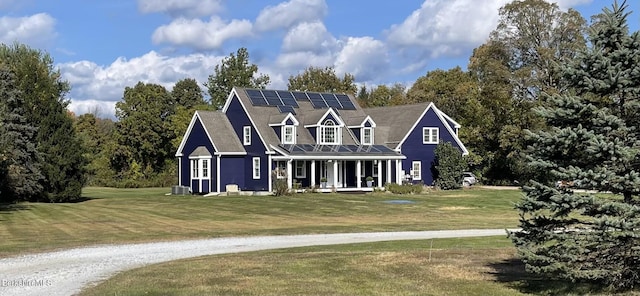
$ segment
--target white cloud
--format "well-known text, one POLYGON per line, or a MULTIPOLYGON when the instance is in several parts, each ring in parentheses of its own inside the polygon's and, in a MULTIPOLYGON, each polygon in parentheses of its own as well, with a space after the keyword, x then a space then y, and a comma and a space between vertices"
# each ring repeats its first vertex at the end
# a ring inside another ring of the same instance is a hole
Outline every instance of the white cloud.
POLYGON ((31 16, 21 17, 0 17, 0 42, 10 44, 17 41, 23 43, 28 44, 34 47, 44 47, 56 37, 55 27, 56 21, 53 17, 45 13, 40 13, 31 16))
POLYGON ((223 8, 221 0, 138 0, 138 8, 143 13, 165 13, 174 18, 181 17, 196 17, 212 15, 222 10, 223 8))
POLYGON ((382 42, 371 37, 349 37, 344 46, 338 55, 335 62, 335 69, 337 74, 351 73, 359 81, 373 81, 385 74, 389 66, 389 59, 385 45, 382 42))
POLYGON ((509 1, 507 0, 425 0, 421 7, 413 12, 402 24, 392 26, 386 33, 390 44, 400 47, 418 47, 430 53, 431 57, 460 53, 461 48, 466 49, 472 48, 484 42, 491 32, 497 25, 499 8, 509 1))
POLYGON ((312 22, 320 20, 326 16, 328 12, 328 7, 324 0, 291 0, 286 2, 281 3, 276 6, 268 6, 261 11, 255 22, 256 29, 260 31, 270 31, 290 28, 301 22, 312 22))
POLYGON ((78 100, 72 100, 68 107, 69 110, 73 112, 77 116, 88 113, 96 114, 95 115, 100 118, 114 118, 115 110, 115 105, 118 101, 108 101, 86 100, 82 101, 78 100))
POLYGON ((301 71, 311 66, 316 67, 325 67, 334 65, 335 55, 332 53, 323 53, 319 54, 312 52, 301 51, 299 52, 284 53, 277 57, 276 66, 282 70, 282 72, 297 74, 292 72, 301 71))
POLYGON ((173 21, 168 25, 161 26, 155 30, 152 37, 152 41, 157 44, 160 43, 168 43, 173 45, 186 46, 198 50, 208 50, 220 48, 224 42, 231 39, 240 38, 251 36, 252 26, 250 22, 246 20, 234 20, 228 23, 216 16, 212 16, 208 22, 204 22, 199 19, 191 19, 180 18, 173 21))
MULTIPOLYGON (((141 81, 147 83, 155 83, 165 86, 169 91, 177 81, 184 78, 193 78, 202 83, 206 81, 209 74, 213 73, 214 67, 222 60, 223 56, 209 56, 201 54, 194 54, 176 57, 167 57, 152 51, 144 55, 128 60, 122 57, 117 59, 111 64, 107 66, 101 66, 89 61, 82 61, 62 64, 58 65, 63 76, 63 79, 68 80, 72 87, 69 97, 71 101, 71 109, 79 115, 84 110, 98 103, 102 108, 122 99, 125 86, 131 87, 141 81)), ((113 116, 115 110, 111 108, 102 112, 109 112, 108 116, 113 116)))
MULTIPOLYGON (((558 0, 552 2, 556 2, 561 9, 566 10, 567 8, 571 8, 573 7, 591 3, 594 0, 558 0)), ((583 16, 587 18, 589 17, 587 16, 583 16)))
POLYGON ((293 52, 306 51, 318 54, 332 50, 337 47, 337 41, 327 30, 323 23, 317 22, 309 23, 305 22, 293 27, 286 35, 283 40, 282 48, 284 52, 293 52))

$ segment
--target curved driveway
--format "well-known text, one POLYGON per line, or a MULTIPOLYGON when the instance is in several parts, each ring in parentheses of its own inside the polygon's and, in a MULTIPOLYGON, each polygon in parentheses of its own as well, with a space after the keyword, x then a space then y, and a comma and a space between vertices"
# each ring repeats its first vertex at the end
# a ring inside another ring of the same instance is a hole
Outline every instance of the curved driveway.
POLYGON ((107 245, 77 248, 55 252, 43 253, 0 259, 0 295, 72 295, 80 292, 83 287, 102 281, 119 272, 151 264, 199 256, 307 246, 330 245, 399 240, 416 240, 436 238, 451 238, 507 235, 505 229, 486 229, 482 230, 457 230, 435 231, 354 233, 298 235, 219 238, 151 243, 116 245, 107 245))

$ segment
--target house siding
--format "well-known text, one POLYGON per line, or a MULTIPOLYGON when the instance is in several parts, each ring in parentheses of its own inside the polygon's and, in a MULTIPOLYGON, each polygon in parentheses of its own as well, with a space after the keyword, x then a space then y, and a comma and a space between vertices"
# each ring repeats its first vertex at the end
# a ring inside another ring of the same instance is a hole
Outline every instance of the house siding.
MULTIPOLYGON (((256 131, 256 127, 252 125, 238 98, 234 95, 231 100, 227 109, 226 114, 233 127, 233 128, 239 139, 242 139, 243 131, 243 126, 251 126, 251 145, 244 146, 245 150, 247 154, 244 158, 244 163, 241 165, 242 169, 242 175, 237 175, 245 177, 242 184, 237 183, 242 190, 268 190, 269 186, 268 182, 269 178, 268 162, 268 158, 265 154, 266 148, 260 139, 256 131), (261 174, 259 179, 253 179, 252 167, 253 163, 252 161, 253 157, 260 157, 261 174)), ((225 174, 231 172, 225 165, 225 174)))
MULTIPOLYGON (((439 127, 439 138, 440 142, 449 142, 455 147, 462 151, 461 147, 456 143, 455 138, 446 128, 444 124, 439 118, 433 109, 429 109, 410 133, 402 145, 401 149, 401 153, 405 155, 406 159, 402 161, 402 170, 409 175, 413 161, 421 161, 421 172, 422 182, 426 185, 433 185, 433 179, 432 168, 434 161, 436 144, 423 144, 423 127, 439 127)), ((415 184, 421 181, 414 181, 415 184)))
MULTIPOLYGON (((203 126, 198 118, 197 118, 187 139, 182 151, 183 155, 180 159, 182 169, 181 180, 178 181, 181 186, 192 186, 191 179, 191 165, 190 161, 189 156, 197 147, 202 146, 206 147, 209 152, 213 155, 216 152, 213 146, 210 142, 207 136, 203 126)), ((216 173, 212 165, 211 177, 216 173)), ((215 161, 215 157, 212 157, 212 163, 216 162, 215 161)), ((208 181, 211 182, 211 179, 208 181)))
MULTIPOLYGON (((220 158, 221 175, 220 176, 220 192, 226 192, 226 185, 235 184, 243 190, 247 190, 245 183, 245 164, 246 162, 244 156, 225 156, 220 158)), ((246 173, 252 177, 251 169, 246 173)))

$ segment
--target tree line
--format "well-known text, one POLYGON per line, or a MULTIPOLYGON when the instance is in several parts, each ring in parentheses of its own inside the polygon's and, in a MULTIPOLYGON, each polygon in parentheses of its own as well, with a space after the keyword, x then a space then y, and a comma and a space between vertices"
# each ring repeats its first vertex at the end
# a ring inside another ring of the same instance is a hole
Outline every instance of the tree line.
MULTIPOLYGON (((629 31, 627 2, 617 3, 594 16, 590 24, 575 10, 561 11, 557 5, 541 0, 523 0, 508 3, 499 10, 499 23, 486 42, 473 50, 466 70, 459 68, 429 71, 408 88, 401 84, 357 87, 355 76, 347 73, 340 78, 331 67, 322 68, 310 67, 288 79, 288 90, 352 93, 363 107, 433 102, 443 111, 461 123, 460 137, 471 152, 464 163, 455 162, 451 166, 467 165, 487 183, 501 184, 517 182, 524 184, 525 195, 517 205, 522 231, 509 234, 528 270, 550 279, 585 283, 611 290, 633 290, 640 281, 640 240, 637 234, 640 222, 640 33, 629 31), (576 188, 609 194, 604 196, 578 192, 576 188), (568 185, 556 187, 556 180, 568 185)), ((140 82, 124 89, 122 100, 116 104, 116 121, 100 118, 95 114, 74 115, 67 110, 69 85, 54 67, 50 55, 20 44, 0 45, 0 202, 25 201, 66 202, 81 199, 81 188, 86 185, 127 187, 168 186, 176 183, 177 167, 174 156, 194 110, 219 110, 233 86, 266 88, 270 80, 267 75, 258 75, 258 66, 250 63, 247 48, 242 48, 223 59, 205 83, 209 99, 195 79, 186 78, 179 81, 169 90, 158 84, 140 82)), ((443 154, 456 154, 443 147, 443 154)))

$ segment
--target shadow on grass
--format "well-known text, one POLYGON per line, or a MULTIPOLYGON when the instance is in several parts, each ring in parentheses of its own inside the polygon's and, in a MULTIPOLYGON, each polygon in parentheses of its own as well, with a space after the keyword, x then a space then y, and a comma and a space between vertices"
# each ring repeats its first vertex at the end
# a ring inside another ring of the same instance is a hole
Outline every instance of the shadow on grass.
POLYGON ((497 282, 504 283, 510 287, 518 290, 523 293, 537 295, 567 295, 606 294, 609 292, 606 288, 598 285, 585 283, 573 283, 569 281, 551 280, 538 275, 533 274, 526 271, 525 264, 519 259, 513 258, 494 263, 488 265, 495 272, 490 272, 497 282))
POLYGON ((30 207, 27 205, 20 203, 0 203, 0 221, 6 220, 2 217, 6 214, 11 213, 9 212, 28 210, 30 207))

